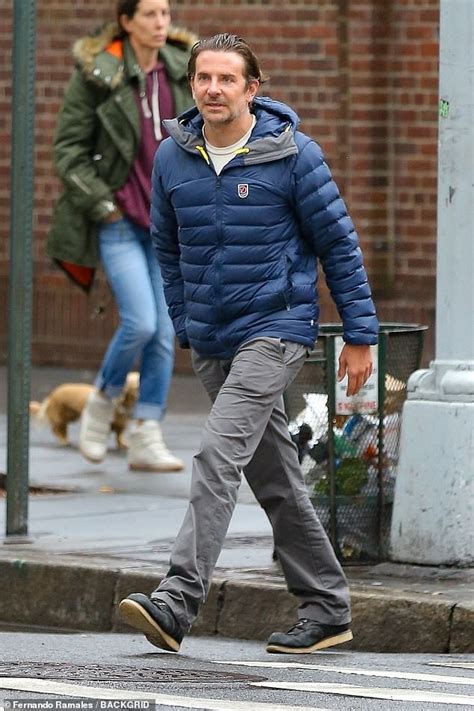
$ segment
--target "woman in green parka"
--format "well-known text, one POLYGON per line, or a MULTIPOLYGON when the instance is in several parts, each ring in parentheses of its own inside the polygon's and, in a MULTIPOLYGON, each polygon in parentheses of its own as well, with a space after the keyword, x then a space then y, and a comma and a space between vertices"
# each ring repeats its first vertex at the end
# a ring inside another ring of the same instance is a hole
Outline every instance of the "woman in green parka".
POLYGON ((116 397, 120 394, 128 373, 140 357, 140 386, 129 443, 129 465, 131 469, 154 471, 178 471, 184 464, 170 452, 163 441, 160 422, 164 414, 174 361, 174 333, 163 294, 161 275, 149 234, 150 187, 154 153, 166 134, 161 122, 178 114, 193 104, 187 80, 187 66, 190 50, 197 38, 189 32, 171 28, 169 0, 120 0, 117 4, 117 23, 108 24, 95 34, 77 41, 73 49, 76 69, 66 90, 54 142, 54 161, 65 188, 56 206, 47 245, 48 254, 82 288, 89 290, 97 262, 101 261, 119 309, 120 324, 108 348, 96 379, 97 392, 92 395, 83 412, 79 438, 79 449, 88 460, 99 462, 105 457, 116 397))

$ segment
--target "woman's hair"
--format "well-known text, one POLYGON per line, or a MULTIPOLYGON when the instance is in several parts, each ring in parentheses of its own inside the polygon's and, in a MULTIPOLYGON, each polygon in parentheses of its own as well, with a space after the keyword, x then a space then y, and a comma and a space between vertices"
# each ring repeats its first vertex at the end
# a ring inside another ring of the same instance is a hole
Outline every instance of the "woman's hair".
POLYGON ((196 62, 197 58, 201 52, 206 51, 234 52, 238 54, 243 58, 244 64, 244 74, 247 84, 252 80, 256 80, 260 83, 267 81, 267 78, 261 71, 257 57, 250 48, 246 41, 236 35, 225 33, 221 33, 199 41, 192 48, 190 58, 188 64, 188 79, 191 80, 194 76, 196 68, 196 62))
POLYGON ((118 36, 123 38, 126 37, 127 33, 124 29, 121 24, 120 19, 122 15, 126 15, 129 19, 133 18, 137 10, 140 0, 118 0, 116 7, 116 12, 117 24, 119 28, 118 36))

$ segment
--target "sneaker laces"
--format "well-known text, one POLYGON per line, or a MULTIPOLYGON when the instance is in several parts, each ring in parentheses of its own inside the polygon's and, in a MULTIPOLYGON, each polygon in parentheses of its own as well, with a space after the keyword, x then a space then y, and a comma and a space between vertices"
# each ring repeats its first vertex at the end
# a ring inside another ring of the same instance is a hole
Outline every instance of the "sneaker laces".
POLYGON ((151 600, 155 606, 161 609, 166 612, 169 612, 169 606, 163 601, 161 601, 151 598, 151 600))
POLYGON ((310 622, 311 621, 307 618, 300 618, 297 623, 296 623, 288 630, 287 634, 298 633, 302 631, 306 623, 310 622))
POLYGON ((150 599, 154 606, 155 606, 167 615, 171 617, 173 621, 176 621, 175 615, 167 603, 162 600, 154 599, 155 598, 150 598, 150 599))

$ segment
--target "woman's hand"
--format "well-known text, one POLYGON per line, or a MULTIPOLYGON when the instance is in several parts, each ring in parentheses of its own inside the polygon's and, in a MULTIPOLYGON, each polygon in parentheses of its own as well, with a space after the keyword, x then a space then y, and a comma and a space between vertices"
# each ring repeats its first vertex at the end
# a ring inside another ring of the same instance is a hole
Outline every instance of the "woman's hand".
POLYGON ((123 218, 123 214, 119 208, 116 208, 115 210, 107 214, 108 215, 104 218, 103 222, 109 224, 119 221, 123 218))

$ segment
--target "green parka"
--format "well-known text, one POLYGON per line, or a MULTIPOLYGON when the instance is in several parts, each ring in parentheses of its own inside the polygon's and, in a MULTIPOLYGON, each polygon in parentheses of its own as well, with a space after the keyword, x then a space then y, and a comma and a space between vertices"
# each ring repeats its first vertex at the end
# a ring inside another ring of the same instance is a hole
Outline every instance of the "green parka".
MULTIPOLYGON (((114 198, 114 193, 125 184, 138 150, 140 139, 140 121, 134 86, 141 92, 145 90, 145 77, 137 62, 134 51, 127 39, 117 39, 118 29, 114 22, 105 26, 96 34, 78 40, 73 47, 76 69, 67 87, 54 140, 54 162, 65 189, 55 207, 47 244, 47 253, 79 285, 86 290, 90 288, 99 258, 97 234, 99 224, 107 214, 109 204, 114 198)), ((160 59, 165 65, 173 96, 176 116, 193 104, 187 78, 187 66, 190 49, 198 37, 184 30, 171 27, 166 45, 159 52, 160 59)))

